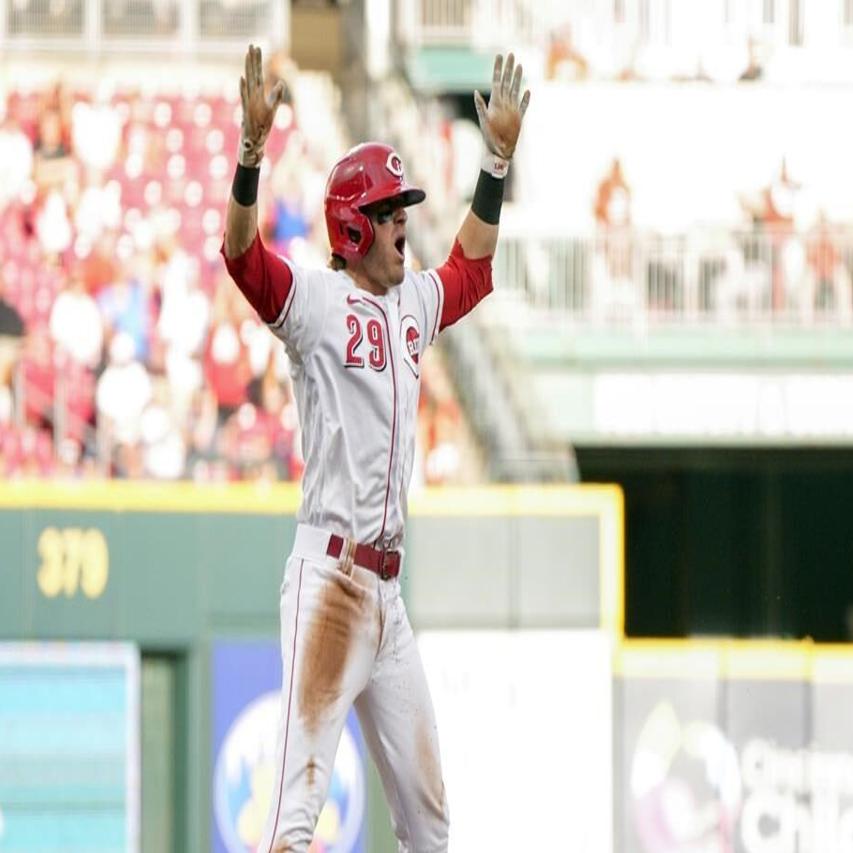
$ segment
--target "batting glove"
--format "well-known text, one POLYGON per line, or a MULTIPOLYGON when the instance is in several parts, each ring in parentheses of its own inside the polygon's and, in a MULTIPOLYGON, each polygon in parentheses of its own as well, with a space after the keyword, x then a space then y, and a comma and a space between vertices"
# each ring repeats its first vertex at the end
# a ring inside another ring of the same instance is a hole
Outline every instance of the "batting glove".
POLYGON ((513 54, 509 52, 505 66, 502 55, 496 56, 493 74, 492 87, 488 107, 479 91, 474 91, 474 99, 480 127, 486 144, 490 152, 506 161, 510 160, 515 150, 520 132, 522 121, 530 100, 530 93, 527 89, 519 103, 519 98, 522 76, 522 67, 520 63, 516 68, 513 54))
POLYGON ((251 168, 259 166, 264 152, 264 145, 272 127, 276 111, 285 98, 285 82, 280 80, 266 96, 265 96, 261 48, 250 45, 245 57, 245 76, 241 77, 240 85, 243 113, 238 159, 241 165, 251 168))

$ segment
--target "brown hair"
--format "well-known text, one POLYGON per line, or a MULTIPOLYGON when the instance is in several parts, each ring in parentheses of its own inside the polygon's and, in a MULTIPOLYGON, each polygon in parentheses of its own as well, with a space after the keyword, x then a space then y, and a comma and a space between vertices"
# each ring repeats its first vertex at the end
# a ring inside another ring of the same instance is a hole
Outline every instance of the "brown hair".
POLYGON ((331 256, 328 264, 329 268, 335 271, 340 271, 346 269, 346 260, 339 255, 333 253, 331 256))

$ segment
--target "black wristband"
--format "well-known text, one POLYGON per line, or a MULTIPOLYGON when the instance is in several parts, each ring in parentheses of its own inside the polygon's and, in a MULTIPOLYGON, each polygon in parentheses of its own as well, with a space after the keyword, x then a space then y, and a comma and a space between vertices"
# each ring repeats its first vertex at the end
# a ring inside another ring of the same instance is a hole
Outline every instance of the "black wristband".
POLYGON ((499 221, 504 189, 504 179, 496 177, 481 169, 474 193, 471 208, 475 215, 483 221, 492 225, 497 225, 499 221))
POLYGON ((260 167, 250 168, 238 163, 232 185, 232 195, 236 202, 245 207, 252 207, 257 201, 260 167))

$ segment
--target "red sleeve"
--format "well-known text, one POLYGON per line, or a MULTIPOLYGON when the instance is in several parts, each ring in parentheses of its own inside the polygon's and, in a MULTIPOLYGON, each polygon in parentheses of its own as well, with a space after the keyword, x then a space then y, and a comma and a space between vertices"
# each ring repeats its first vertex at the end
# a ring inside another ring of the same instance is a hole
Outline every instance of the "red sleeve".
POLYGON ((436 269, 443 285, 444 295, 439 331, 451 325, 466 315, 486 296, 493 291, 491 256, 475 259, 466 258, 458 241, 455 241, 450 254, 444 264, 436 269))
POLYGON ((245 253, 235 258, 228 258, 224 251, 224 242, 221 250, 228 272, 248 301, 265 323, 274 323, 278 318, 284 305, 293 283, 293 274, 287 264, 278 256, 265 248, 258 233, 245 253))

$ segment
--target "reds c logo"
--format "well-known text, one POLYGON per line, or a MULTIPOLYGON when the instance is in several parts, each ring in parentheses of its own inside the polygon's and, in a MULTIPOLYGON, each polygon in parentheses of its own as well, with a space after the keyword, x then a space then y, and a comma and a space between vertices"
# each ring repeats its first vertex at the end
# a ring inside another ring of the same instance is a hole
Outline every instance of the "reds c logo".
POLYGON ((416 319, 411 315, 405 315, 401 321, 401 341, 403 348, 404 361, 417 379, 419 375, 420 333, 416 319))
POLYGON ((419 342, 419 334, 417 329, 413 325, 406 330, 406 341, 408 354, 417 365, 419 356, 418 348, 419 342))
POLYGON ((388 156, 386 163, 386 168, 395 176, 399 178, 403 178, 403 164, 398 154, 392 151, 388 156))

